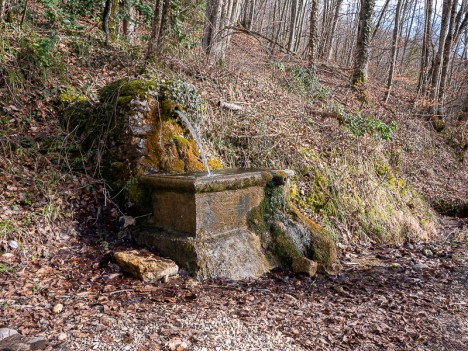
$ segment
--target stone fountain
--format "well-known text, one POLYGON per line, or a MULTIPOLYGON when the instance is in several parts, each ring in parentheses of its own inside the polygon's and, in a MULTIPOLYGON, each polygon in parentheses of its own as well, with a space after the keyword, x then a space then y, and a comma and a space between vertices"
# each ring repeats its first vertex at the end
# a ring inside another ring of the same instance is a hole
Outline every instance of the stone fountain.
POLYGON ((163 255, 170 257, 180 265, 199 278, 224 277, 235 279, 260 276, 271 269, 272 265, 263 248, 259 236, 249 228, 248 223, 250 213, 264 202, 266 184, 275 176, 274 172, 263 170, 229 170, 216 173, 212 176, 201 174, 177 175, 157 175, 143 176, 141 180, 151 192, 153 206, 152 225, 138 235, 137 242, 153 248, 163 255))
POLYGON ((105 155, 102 171, 112 188, 119 191, 120 200, 131 214, 143 218, 133 236, 135 241, 152 249, 161 255, 172 259, 194 276, 201 279, 219 277, 238 279, 260 276, 276 266, 294 266, 294 262, 307 262, 305 257, 313 259, 326 269, 333 270, 336 253, 332 238, 325 230, 300 214, 289 201, 288 185, 291 172, 255 169, 251 170, 214 170, 211 175, 208 165, 218 169, 221 162, 214 160, 207 161, 195 128, 181 111, 185 109, 171 99, 185 89, 183 96, 192 96, 193 89, 183 83, 161 82, 121 79, 101 89, 99 103, 80 99, 68 106, 65 112, 66 127, 80 135, 84 149, 94 149, 99 160, 105 155), (207 172, 197 173, 205 168, 207 172))

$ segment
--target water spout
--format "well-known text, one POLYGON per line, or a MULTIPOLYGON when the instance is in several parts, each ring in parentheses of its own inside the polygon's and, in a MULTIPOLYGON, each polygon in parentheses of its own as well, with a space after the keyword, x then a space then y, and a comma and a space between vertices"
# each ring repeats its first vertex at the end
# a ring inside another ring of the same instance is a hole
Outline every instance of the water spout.
POLYGON ((185 123, 197 145, 204 165, 207 170, 208 176, 212 175, 210 170, 209 167, 205 152, 204 151, 202 144, 194 127, 193 126, 184 114, 178 110, 175 110, 175 112, 182 120, 185 123))

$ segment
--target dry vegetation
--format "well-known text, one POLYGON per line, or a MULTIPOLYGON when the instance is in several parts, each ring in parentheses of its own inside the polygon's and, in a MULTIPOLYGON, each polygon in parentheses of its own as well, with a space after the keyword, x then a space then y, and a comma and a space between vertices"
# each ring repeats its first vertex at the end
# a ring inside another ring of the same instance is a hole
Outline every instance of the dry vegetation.
POLYGON ((52 26, 40 15, 42 8, 34 2, 36 18, 21 29, 14 25, 2 25, 0 43, 0 327, 6 325, 28 336, 42 333, 57 343, 59 334, 64 333, 72 350, 99 349, 166 350, 169 342, 178 337, 192 344, 194 350, 252 346, 259 349, 271 342, 285 343, 275 349, 374 350, 380 349, 463 350, 466 343, 466 234, 466 220, 442 220, 430 206, 451 215, 466 215, 468 192, 468 167, 461 148, 466 137, 466 122, 450 120, 444 133, 437 133, 415 104, 413 77, 399 76, 388 104, 381 103, 386 91, 375 77, 378 68, 372 65, 367 96, 349 86, 351 72, 326 61, 310 72, 299 58, 281 54, 269 55, 261 42, 246 34, 235 34, 224 64, 208 67, 203 52, 174 46, 156 62, 144 62, 144 44, 117 42, 107 47, 96 22, 78 22, 85 30, 52 26), (115 192, 96 172, 74 134, 64 130, 61 111, 65 98, 83 95, 95 101, 99 88, 122 77, 184 80, 196 87, 204 103, 204 117, 197 126, 210 156, 222 160, 225 167, 257 167, 290 168, 297 172, 291 196, 302 211, 327 228, 337 241, 344 270, 335 277, 320 275, 316 280, 277 271, 260 280, 235 283, 219 280, 200 284, 183 275, 166 283, 147 284, 123 275, 109 259, 114 250, 126 247, 132 230, 117 227, 122 212, 114 199, 115 192), (238 112, 218 107, 219 101, 234 103, 244 108, 238 112), (56 303, 64 304, 63 312, 55 315, 52 310, 56 303), (431 243, 413 243, 422 239, 434 239, 431 243))
MULTIPOLYGON (((196 50, 178 50, 178 55, 168 54, 159 61, 148 64, 142 60, 142 49, 138 46, 130 47, 124 43, 108 47, 101 46, 102 34, 91 24, 88 33, 6 27, 3 39, 2 118, 1 146, 2 178, 0 241, 4 250, 10 250, 12 240, 27 251, 30 244, 32 252, 76 224, 76 206, 100 206, 86 203, 99 191, 111 203, 111 191, 95 173, 93 165, 85 164, 85 150, 80 150, 74 135, 60 128, 60 97, 80 94, 96 100, 98 88, 121 77, 183 80, 194 85, 205 103, 204 117, 198 127, 212 156, 220 158, 226 167, 254 167, 293 168, 297 175, 292 195, 302 210, 326 226, 342 244, 364 241, 395 242, 436 236, 437 218, 424 199, 450 213, 466 205, 467 191, 466 181, 467 167, 455 141, 463 137, 464 125, 450 125, 443 134, 438 134, 413 105, 414 97, 405 87, 409 83, 404 78, 388 104, 381 103, 385 92, 376 81, 369 80, 369 93, 364 102, 362 94, 349 85, 350 72, 324 62, 311 72, 296 58, 278 54, 272 57, 257 39, 244 34, 235 34, 225 65, 207 67, 204 55, 196 50), (219 100, 241 105, 244 110, 235 112, 218 107, 219 100), (90 192, 72 206, 78 189, 90 192)), ((96 209, 89 223, 98 221, 101 213, 96 209)))

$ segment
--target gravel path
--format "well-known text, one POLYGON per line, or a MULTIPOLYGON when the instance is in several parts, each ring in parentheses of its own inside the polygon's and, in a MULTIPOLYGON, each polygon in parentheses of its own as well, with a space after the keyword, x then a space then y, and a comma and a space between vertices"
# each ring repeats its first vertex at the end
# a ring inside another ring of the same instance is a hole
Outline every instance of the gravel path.
POLYGON ((213 310, 191 311, 184 313, 184 309, 174 305, 170 307, 158 306, 141 316, 130 315, 123 319, 107 319, 107 329, 88 337, 74 339, 70 344, 71 350, 149 350, 159 350, 161 345, 166 347, 162 349, 171 349, 171 345, 184 347, 184 342, 190 350, 198 351, 219 350, 258 350, 299 351, 304 350, 291 338, 284 335, 280 332, 265 332, 260 326, 247 323, 237 318, 229 316, 226 312, 213 310))

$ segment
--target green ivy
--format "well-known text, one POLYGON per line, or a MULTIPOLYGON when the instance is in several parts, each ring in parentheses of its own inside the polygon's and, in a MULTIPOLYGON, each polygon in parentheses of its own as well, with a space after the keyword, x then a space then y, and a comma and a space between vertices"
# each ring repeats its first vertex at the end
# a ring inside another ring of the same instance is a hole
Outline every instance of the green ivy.
POLYGON ((356 136, 361 137, 367 134, 372 136, 376 139, 389 140, 393 140, 393 135, 397 130, 397 124, 394 120, 389 124, 387 124, 381 120, 370 117, 363 117, 360 112, 356 114, 343 113, 342 116, 344 120, 344 125, 350 130, 352 134, 356 136))
POLYGON ((194 121, 195 123, 199 122, 199 117, 201 114, 203 106, 201 98, 196 87, 190 84, 183 81, 177 80, 170 80, 160 84, 159 91, 163 99, 167 99, 176 102, 181 105, 185 108, 187 112, 194 116, 194 121))
POLYGON ((330 93, 320 82, 317 77, 314 67, 305 67, 298 65, 294 65, 286 70, 293 76, 297 86, 299 87, 299 89, 308 95, 313 98, 317 98, 324 99, 328 97, 330 93))

